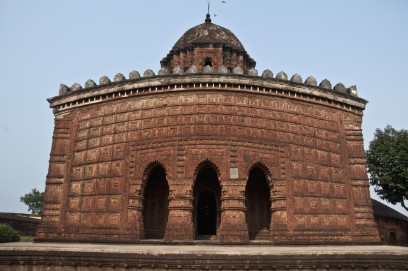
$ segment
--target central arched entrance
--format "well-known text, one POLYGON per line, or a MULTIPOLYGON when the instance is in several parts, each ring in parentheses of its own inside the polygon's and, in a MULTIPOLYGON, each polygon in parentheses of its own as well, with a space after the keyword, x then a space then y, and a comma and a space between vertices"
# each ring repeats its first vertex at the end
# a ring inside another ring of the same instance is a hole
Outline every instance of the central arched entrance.
POLYGON ((217 172, 212 164, 208 162, 199 167, 194 184, 194 213, 195 231, 196 239, 215 239, 220 221, 220 200, 221 190, 217 172))

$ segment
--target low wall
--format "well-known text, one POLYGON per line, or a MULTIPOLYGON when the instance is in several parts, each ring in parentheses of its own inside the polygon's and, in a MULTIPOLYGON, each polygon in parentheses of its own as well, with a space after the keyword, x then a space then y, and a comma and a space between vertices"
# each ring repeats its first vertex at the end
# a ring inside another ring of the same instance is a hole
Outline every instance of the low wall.
POLYGON ((351 270, 408 270, 408 248, 404 247, 380 246, 302 246, 290 247, 250 245, 244 246, 187 245, 182 246, 172 245, 116 245, 92 244, 55 243, 9 243, 0 245, 0 270, 22 271, 27 270, 33 271, 54 270, 76 270, 80 271, 95 270, 200 270, 351 270))

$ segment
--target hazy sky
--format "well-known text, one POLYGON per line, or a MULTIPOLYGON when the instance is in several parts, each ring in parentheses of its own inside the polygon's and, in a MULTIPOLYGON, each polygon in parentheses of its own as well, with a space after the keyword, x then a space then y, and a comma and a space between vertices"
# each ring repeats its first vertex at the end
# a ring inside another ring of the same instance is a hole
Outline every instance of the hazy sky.
MULTIPOLYGON (((19 197, 34 188, 44 190, 53 130, 53 114, 46 99, 58 95, 59 84, 63 83, 69 86, 76 82, 82 85, 90 78, 97 82, 101 76, 106 75, 112 79, 119 72, 128 77, 129 71, 136 70, 141 73, 150 68, 157 73, 162 59, 186 30, 204 22, 207 6, 207 0, 152 0, 148 1, 100 0, 40 1, 0 0, 0 91, 1 95, 0 118, 0 211, 15 212, 27 212, 26 206, 19 202, 19 197)), ((334 85, 340 81, 347 87, 357 84, 359 96, 369 101, 364 117, 363 127, 365 146, 372 140, 375 129, 391 124, 396 129, 408 128, 407 82, 408 78, 408 1, 404 0, 283 0, 228 0, 224 3, 212 0, 211 11, 213 22, 231 30, 240 40, 251 57, 257 61, 257 69, 261 72, 268 68, 275 74, 284 70, 290 77, 297 72, 305 79, 312 74, 319 82, 327 78, 334 85)))

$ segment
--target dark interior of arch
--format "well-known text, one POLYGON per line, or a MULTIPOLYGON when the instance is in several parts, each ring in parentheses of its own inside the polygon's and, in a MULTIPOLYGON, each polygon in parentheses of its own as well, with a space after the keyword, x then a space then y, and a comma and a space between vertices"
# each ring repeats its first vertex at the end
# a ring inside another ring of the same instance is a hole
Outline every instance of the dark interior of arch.
POLYGON ((271 208, 270 196, 270 192, 269 187, 267 183, 267 179, 263 171, 259 168, 255 166, 250 172, 246 187, 245 195, 246 197, 246 220, 248 228, 249 238, 251 240, 256 240, 269 239, 269 230, 271 217, 270 206, 271 208))
POLYGON ((390 243, 391 245, 395 245, 397 242, 396 238, 396 234, 394 232, 390 232, 389 237, 390 243))
POLYGON ((206 58, 204 62, 204 67, 207 66, 211 66, 212 67, 213 66, 212 62, 210 58, 206 58))
POLYGON ((197 235, 207 236, 216 235, 217 213, 217 206, 215 197, 212 192, 208 190, 203 190, 199 195, 197 201, 197 235))
POLYGON ((195 225, 196 231, 196 237, 199 239, 206 239, 217 234, 217 229, 219 225, 220 217, 220 199, 221 189, 216 171, 211 166, 207 165, 202 167, 197 174, 196 180, 194 186, 195 225))
POLYGON ((164 169, 160 166, 156 166, 149 174, 145 189, 144 196, 144 207, 143 211, 144 225, 145 239, 163 239, 168 215, 168 203, 169 189, 164 169))

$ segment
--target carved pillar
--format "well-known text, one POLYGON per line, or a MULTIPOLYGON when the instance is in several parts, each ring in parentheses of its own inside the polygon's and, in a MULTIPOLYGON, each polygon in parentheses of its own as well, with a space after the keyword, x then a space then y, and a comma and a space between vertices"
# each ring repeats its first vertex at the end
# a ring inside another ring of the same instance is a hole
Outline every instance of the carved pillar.
MULTIPOLYGON (((288 199, 293 193, 291 186, 287 186, 287 182, 286 161, 287 161, 286 157, 288 150, 284 148, 280 148, 279 153, 279 159, 277 162, 279 166, 276 166, 272 172, 271 185, 272 189, 271 194, 271 219, 270 228, 271 236, 273 241, 277 242, 288 239, 288 232, 293 229, 293 224, 291 227, 288 212, 290 211, 290 207, 288 207, 288 199)), ((291 215, 293 218, 293 213, 291 215)))
POLYGON ((190 186, 177 186, 174 190, 170 190, 169 194, 168 217, 165 234, 165 240, 181 240, 179 241, 193 240, 194 236, 193 211, 193 202, 192 191, 190 186))
POLYGON ((129 184, 128 208, 128 217, 126 225, 127 230, 132 233, 132 235, 135 240, 139 240, 144 238, 143 212, 143 199, 142 192, 143 190, 141 185, 141 181, 132 180, 129 184))
POLYGON ((351 183, 351 199, 354 203, 353 210, 350 210, 350 216, 353 211, 354 213, 354 227, 356 237, 353 238, 355 242, 369 243, 380 242, 380 240, 377 226, 374 220, 373 212, 369 190, 369 185, 366 167, 366 162, 363 143, 363 139, 361 127, 361 117, 351 117, 349 116, 345 118, 344 132, 346 140, 343 155, 348 158, 348 166, 351 183))
POLYGON ((218 240, 224 243, 240 243, 249 241, 248 231, 245 214, 246 210, 245 205, 245 186, 246 180, 242 179, 240 180, 233 180, 233 184, 224 185, 223 188, 221 200, 221 221, 220 226, 218 232, 218 240))
POLYGON ((64 213, 68 187, 69 187, 68 178, 71 168, 68 164, 68 155, 73 143, 71 125, 70 125, 76 115, 73 114, 69 114, 64 116, 56 116, 55 121, 48 173, 46 183, 44 202, 43 205, 42 218, 36 233, 36 240, 43 240, 52 239, 58 236, 58 232, 63 230, 65 213, 64 213))
POLYGON ((286 201, 286 197, 284 193, 275 188, 272 192, 271 197, 271 225, 272 233, 275 234, 280 231, 287 231, 288 227, 287 226, 287 222, 286 201))
POLYGON ((285 180, 280 180, 275 182, 275 184, 271 193, 271 219, 270 228, 272 240, 277 241, 281 240, 285 236, 287 236, 288 228, 287 206, 287 202, 285 184, 285 180))

